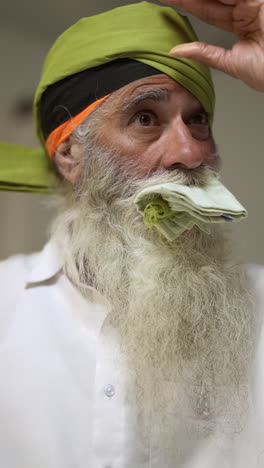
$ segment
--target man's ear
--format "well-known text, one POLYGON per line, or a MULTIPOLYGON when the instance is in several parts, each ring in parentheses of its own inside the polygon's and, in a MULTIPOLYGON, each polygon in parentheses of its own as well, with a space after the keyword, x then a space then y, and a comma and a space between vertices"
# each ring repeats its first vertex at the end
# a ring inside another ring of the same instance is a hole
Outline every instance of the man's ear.
POLYGON ((63 177, 73 184, 77 183, 79 179, 81 174, 82 162, 82 152, 80 146, 77 142, 72 141, 71 136, 67 140, 59 145, 56 151, 53 159, 59 171, 63 177))

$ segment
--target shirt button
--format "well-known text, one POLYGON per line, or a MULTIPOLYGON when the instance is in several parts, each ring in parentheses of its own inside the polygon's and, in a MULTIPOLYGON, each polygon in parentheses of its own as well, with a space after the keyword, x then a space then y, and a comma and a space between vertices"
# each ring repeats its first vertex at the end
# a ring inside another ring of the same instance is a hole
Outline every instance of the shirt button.
MULTIPOLYGON (((112 384, 108 384, 104 386, 104 392, 107 397, 113 397, 115 394, 115 388, 112 384)), ((111 468, 110 465, 109 468, 111 468)), ((106 466, 105 468, 107 468, 106 466)))

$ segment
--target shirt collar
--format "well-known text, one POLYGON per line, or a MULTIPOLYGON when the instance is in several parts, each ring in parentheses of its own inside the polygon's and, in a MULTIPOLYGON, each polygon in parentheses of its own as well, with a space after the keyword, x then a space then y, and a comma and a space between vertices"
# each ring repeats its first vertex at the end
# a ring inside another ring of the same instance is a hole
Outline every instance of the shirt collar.
MULTIPOLYGON (((25 282, 25 287, 31 287, 38 284, 45 282, 58 279, 62 275, 66 280, 68 287, 75 288, 69 280, 63 274, 63 263, 61 254, 59 249, 54 240, 51 239, 45 246, 42 251, 34 256, 32 267, 27 276, 25 282)), ((109 310, 109 305, 106 299, 96 289, 91 286, 87 286, 87 292, 89 289, 90 300, 105 306, 106 310, 109 310)), ((78 291, 78 295, 82 297, 80 293, 78 291)))
POLYGON ((62 259, 58 248, 53 240, 50 240, 45 246, 41 252, 35 256, 32 267, 26 278, 26 285, 31 285, 49 280, 56 276, 62 269, 62 259))

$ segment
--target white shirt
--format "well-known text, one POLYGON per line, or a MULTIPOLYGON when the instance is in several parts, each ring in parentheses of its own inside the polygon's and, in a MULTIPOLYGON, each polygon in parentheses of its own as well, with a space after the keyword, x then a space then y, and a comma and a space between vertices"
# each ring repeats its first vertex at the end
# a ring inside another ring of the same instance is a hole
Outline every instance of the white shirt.
MULTIPOLYGON (((232 438, 208 438, 195 445, 191 440, 177 441, 180 452, 184 444, 186 453, 185 460, 180 462, 176 455, 166 466, 160 459, 150 435, 149 443, 143 445, 135 429, 134 414, 126 399, 124 373, 118 363, 115 335, 106 336, 100 333, 108 311, 102 298, 94 289, 90 288, 90 299, 84 299, 68 280, 62 272, 60 258, 54 244, 50 241, 41 253, 28 256, 16 256, 0 264, 1 303, 0 322, 0 468, 205 468, 264 468, 264 341, 262 321, 260 319, 256 367, 253 372, 252 389, 252 410, 250 418, 244 430, 232 438)), ((260 317, 264 307, 264 267, 252 266, 249 271, 256 292, 260 317)))

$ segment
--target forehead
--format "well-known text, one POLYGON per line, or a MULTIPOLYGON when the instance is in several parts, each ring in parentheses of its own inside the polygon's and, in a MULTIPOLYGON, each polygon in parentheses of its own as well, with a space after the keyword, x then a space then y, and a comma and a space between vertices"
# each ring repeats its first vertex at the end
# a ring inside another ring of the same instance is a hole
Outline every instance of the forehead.
POLYGON ((198 99, 194 95, 181 85, 177 82, 168 76, 164 74, 159 74, 140 79, 133 82, 114 92, 110 98, 109 103, 114 101, 114 107, 116 112, 132 99, 144 93, 149 90, 162 89, 168 91, 168 95, 175 96, 179 98, 183 98, 191 103, 199 104, 198 99))

